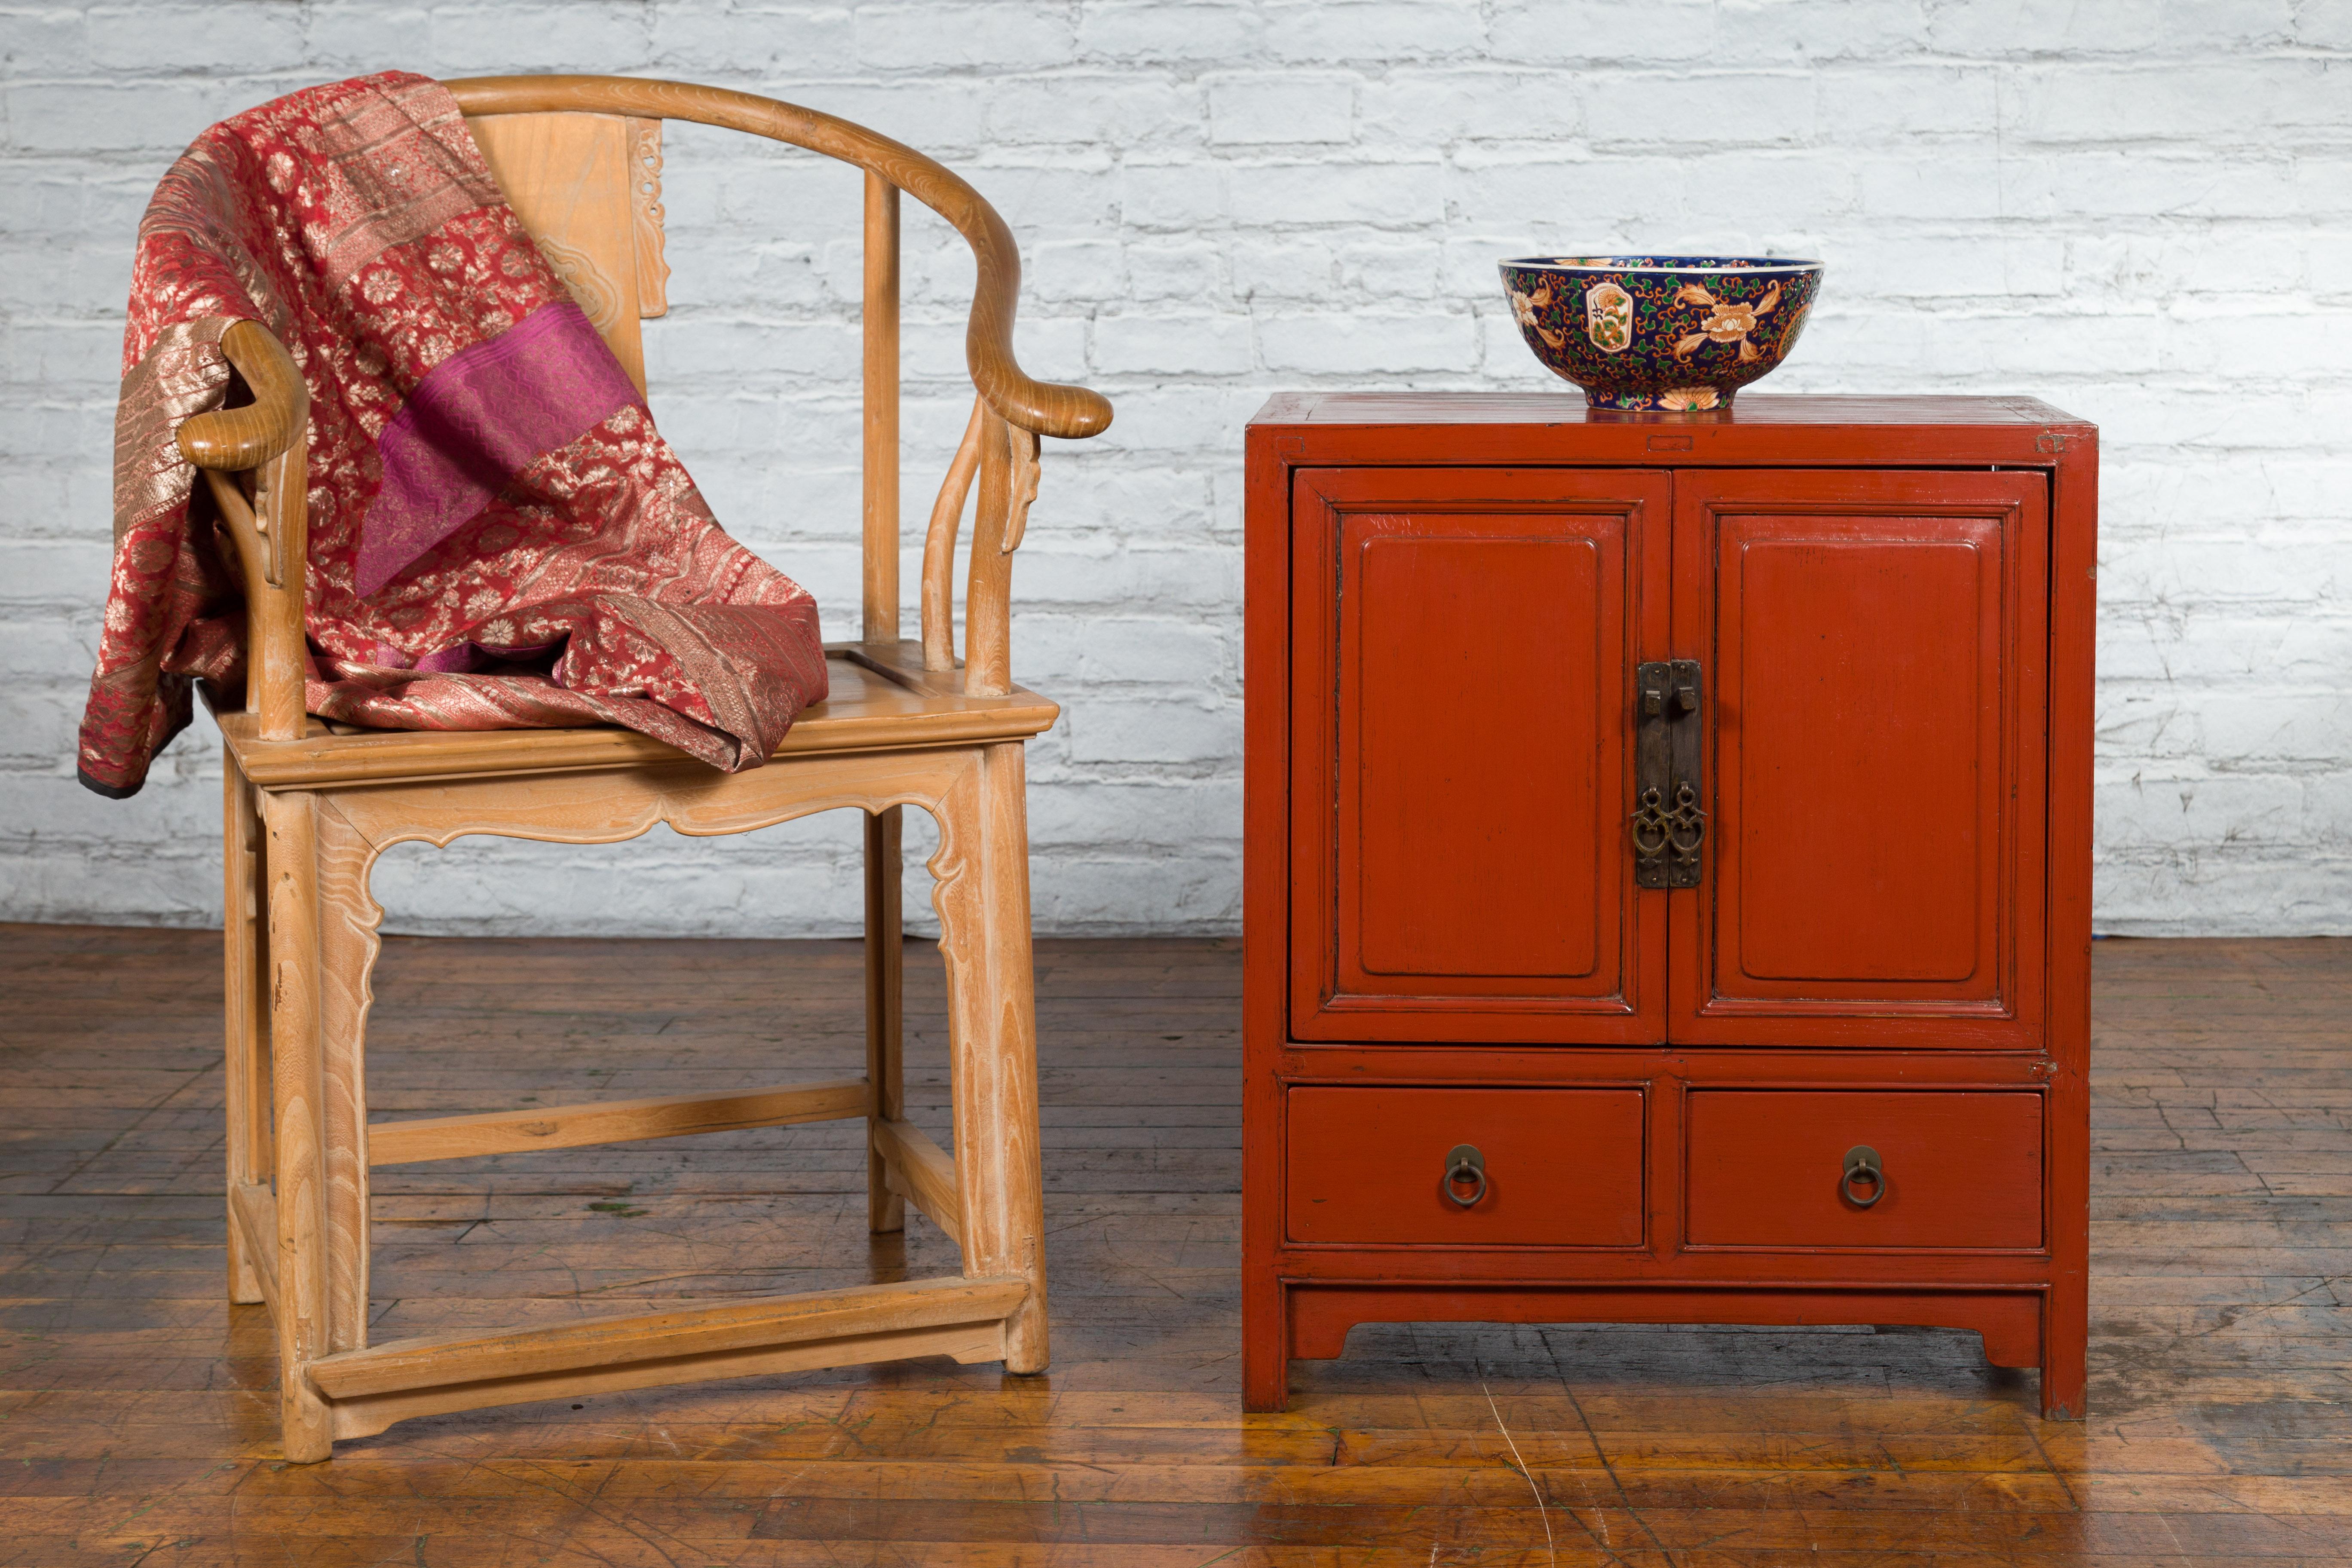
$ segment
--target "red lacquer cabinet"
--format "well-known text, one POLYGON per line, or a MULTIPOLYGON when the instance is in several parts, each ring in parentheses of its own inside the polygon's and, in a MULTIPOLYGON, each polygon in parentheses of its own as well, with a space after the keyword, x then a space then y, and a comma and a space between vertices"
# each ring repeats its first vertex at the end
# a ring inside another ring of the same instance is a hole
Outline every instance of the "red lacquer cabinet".
POLYGON ((2090 782, 2097 458, 2094 428, 2031 399, 1745 397, 1726 416, 1591 413, 1565 395, 1299 394, 1275 397, 1248 427, 1244 1309, 1246 1405, 1281 1409, 1292 1357, 1336 1357, 1354 1323, 1428 1320, 1946 1325, 1979 1331, 1994 1364, 2039 1367, 2044 1414, 2080 1417, 2085 1325, 2090 782))

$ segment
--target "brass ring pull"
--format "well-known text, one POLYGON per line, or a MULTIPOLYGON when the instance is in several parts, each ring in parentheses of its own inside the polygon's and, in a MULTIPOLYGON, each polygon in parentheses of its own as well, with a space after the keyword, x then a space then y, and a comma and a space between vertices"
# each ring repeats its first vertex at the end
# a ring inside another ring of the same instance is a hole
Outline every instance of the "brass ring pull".
POLYGON ((1454 1147, 1448 1155, 1445 1173, 1441 1182, 1441 1190, 1449 1200, 1465 1209, 1475 1206, 1487 1193, 1487 1181, 1482 1154, 1476 1147, 1465 1143, 1454 1147), (1467 1197, 1463 1194, 1464 1184, 1471 1184, 1467 1197))
POLYGON ((1885 1196, 1888 1185, 1878 1152, 1869 1145, 1856 1145, 1845 1153, 1839 1192, 1845 1200, 1860 1209, 1873 1206, 1885 1196), (1857 1191, 1857 1184, 1862 1184, 1864 1191, 1857 1191))

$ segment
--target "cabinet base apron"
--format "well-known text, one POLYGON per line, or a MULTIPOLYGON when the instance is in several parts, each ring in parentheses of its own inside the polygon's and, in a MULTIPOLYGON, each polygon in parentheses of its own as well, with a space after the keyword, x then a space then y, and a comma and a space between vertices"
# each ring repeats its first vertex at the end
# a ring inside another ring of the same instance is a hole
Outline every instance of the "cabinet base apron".
POLYGON ((2070 1359, 2065 1333, 2053 1331, 2054 1292, 2049 1289, 1952 1288, 1914 1289, 1790 1288, 1662 1289, 1643 1286, 1480 1285, 1409 1286, 1309 1283, 1283 1281, 1280 1332, 1287 1348, 1266 1346, 1246 1369, 1251 1410, 1280 1410, 1287 1405, 1287 1361, 1336 1359, 1343 1355, 1349 1331, 1359 1324, 1397 1322, 1595 1323, 1792 1326, 1923 1326, 1970 1331, 1981 1334, 1986 1361, 1995 1367, 2041 1370, 2042 1413, 2047 1419, 2074 1419, 2081 1410, 2084 1371, 2078 1342, 2070 1359))

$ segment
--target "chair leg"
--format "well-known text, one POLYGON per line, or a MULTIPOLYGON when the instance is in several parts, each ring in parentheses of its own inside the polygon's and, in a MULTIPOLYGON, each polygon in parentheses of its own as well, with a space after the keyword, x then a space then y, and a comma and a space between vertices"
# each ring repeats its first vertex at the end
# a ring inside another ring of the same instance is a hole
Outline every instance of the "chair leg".
POLYGON ((327 1284, 324 1091, 319 995, 319 929, 316 797, 307 794, 263 794, 261 800, 268 869, 268 905, 275 1148, 277 1242, 275 1325, 278 1348, 282 1444, 289 1462, 313 1462, 329 1458, 331 1447, 330 1411, 306 1374, 309 1363, 327 1353, 329 1320, 327 1284))
POLYGON ((365 1348, 370 1258, 370 1191, 364 1085, 364 1032, 373 965, 380 947, 375 930, 383 913, 368 891, 367 879, 375 851, 329 796, 320 796, 316 810, 320 1039, 327 1263, 328 1352, 365 1348))
POLYGON ((903 1077, 902 807, 895 806, 866 816, 864 847, 866 1075, 873 1104, 868 1121, 867 1158, 869 1231, 876 1233, 902 1232, 905 1225, 905 1199, 890 1186, 892 1173, 875 1139, 878 1121, 903 1118, 903 1077))
POLYGON ((961 1206, 961 1248, 966 1277, 1021 1276, 1031 1287, 1025 1303, 1006 1321, 1006 1371, 1018 1373, 1043 1373, 1049 1361, 1035 1054, 1034 986, 1023 745, 1009 742, 985 747, 972 769, 941 804, 942 853, 934 867, 948 872, 936 891, 949 986, 954 1113, 954 1154, 961 1206))
POLYGON ((261 1278, 248 1251, 236 1208, 238 1188, 268 1183, 272 1161, 268 1091, 268 1062, 264 1007, 267 941, 261 915, 265 884, 262 832, 252 788, 230 757, 225 766, 225 1079, 227 1205, 227 1287, 231 1302, 257 1303, 265 1299, 261 1278))
POLYGON ((259 812, 266 833, 268 938, 277 1242, 275 1321, 279 1352, 281 1420, 286 1458, 298 1463, 325 1459, 331 1449, 331 1415, 306 1373, 310 1362, 365 1345, 368 1246, 365 1117, 362 1071, 363 1026, 378 910, 365 887, 373 848, 329 799, 309 794, 262 794, 259 812))

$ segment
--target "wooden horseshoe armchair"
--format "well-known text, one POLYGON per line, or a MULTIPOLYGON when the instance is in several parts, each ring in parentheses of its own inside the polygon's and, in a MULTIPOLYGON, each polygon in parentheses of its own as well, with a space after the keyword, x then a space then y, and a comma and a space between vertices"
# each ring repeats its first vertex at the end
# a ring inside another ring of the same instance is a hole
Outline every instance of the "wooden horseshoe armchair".
POLYGON ((178 444, 205 475, 240 552, 252 643, 245 711, 217 714, 226 742, 226 1087, 230 1299, 268 1303, 278 1345, 285 1454, 303 1462, 410 1416, 600 1391, 937 1354, 1034 1373, 1048 1363, 1023 750, 1058 709, 1008 678, 1009 567, 1036 483, 1039 436, 1091 437, 1112 416, 1100 395, 1027 377, 1011 352, 1019 260, 1009 229, 971 186, 938 163, 876 133, 824 114, 737 91, 609 77, 514 77, 448 82, 515 209, 643 387, 639 317, 664 310, 658 177, 660 122, 682 119, 775 139, 864 169, 864 636, 828 647, 830 699, 804 711, 767 766, 728 776, 625 729, 359 733, 307 720, 303 703, 306 391, 286 352, 258 322, 240 322, 222 344, 255 401, 186 421, 178 444), (626 840, 663 822, 688 835, 735 834, 836 807, 866 812, 866 1071, 863 1079, 368 1125, 362 1043, 381 910, 368 891, 371 864, 390 845, 484 834, 583 844, 626 840), (870 1227, 897 1230, 910 1201, 961 1246, 962 1276, 723 1302, 522 1330, 368 1343, 371 1169, 383 1165, 853 1117, 867 1123, 870 1227), (978 398, 932 514, 922 559, 920 643, 899 639, 898 290, 900 191, 939 211, 973 247, 978 277, 966 347, 978 398), (903 1118, 900 1049, 901 809, 911 804, 938 820, 933 871, 950 1009, 953 1157, 903 1118), (957 532, 976 475, 980 493, 969 552, 966 659, 954 658, 950 604, 957 532))

